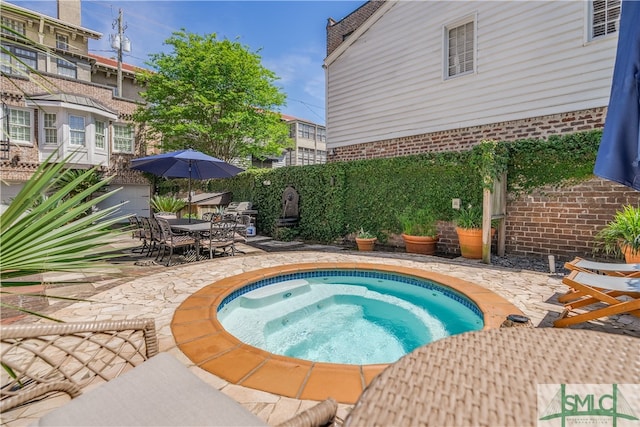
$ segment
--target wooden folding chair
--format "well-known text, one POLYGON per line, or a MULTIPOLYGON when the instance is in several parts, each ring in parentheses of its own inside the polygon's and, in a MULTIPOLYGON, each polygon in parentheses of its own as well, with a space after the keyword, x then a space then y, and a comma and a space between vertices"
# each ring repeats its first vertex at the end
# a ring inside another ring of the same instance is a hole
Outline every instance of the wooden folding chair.
POLYGON ((572 289, 574 298, 564 305, 564 310, 559 319, 554 322, 554 326, 563 327, 616 314, 629 314, 640 317, 640 278, 628 277, 618 277, 578 271, 573 271, 561 281, 572 289), (588 311, 576 313, 576 309, 583 309, 588 311), (600 303, 606 306, 596 305, 600 303))
MULTIPOLYGON (((564 267, 571 271, 578 271, 588 273, 600 274, 617 277, 640 277, 640 264, 611 263, 590 261, 577 257, 573 260, 565 263, 564 267)), ((557 298, 560 303, 567 303, 576 300, 583 296, 582 294, 571 288, 567 293, 557 298)))

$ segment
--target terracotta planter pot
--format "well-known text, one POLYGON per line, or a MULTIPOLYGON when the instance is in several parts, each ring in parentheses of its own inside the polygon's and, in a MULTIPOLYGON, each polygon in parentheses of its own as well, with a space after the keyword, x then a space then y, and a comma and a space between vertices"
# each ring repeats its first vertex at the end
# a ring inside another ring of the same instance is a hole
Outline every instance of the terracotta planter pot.
POLYGON ((429 236, 414 236, 410 235, 402 234, 402 237, 405 243, 406 251, 408 253, 414 253, 428 255, 434 255, 436 251, 436 245, 439 237, 434 238, 429 236))
POLYGON ((457 233, 462 256, 469 259, 482 259, 482 229, 465 229, 456 227, 456 231, 457 233))
MULTIPOLYGON (((462 256, 469 259, 482 259, 482 229, 467 229, 456 227, 459 242, 462 256)), ((496 231, 493 227, 490 231, 492 240, 496 231)))
POLYGON ((628 246, 623 246, 622 249, 625 258, 625 262, 628 263, 640 263, 640 250, 634 254, 632 248, 628 246))
POLYGON ((375 238, 356 238, 356 243, 359 251, 373 251, 377 238, 373 237, 375 238))

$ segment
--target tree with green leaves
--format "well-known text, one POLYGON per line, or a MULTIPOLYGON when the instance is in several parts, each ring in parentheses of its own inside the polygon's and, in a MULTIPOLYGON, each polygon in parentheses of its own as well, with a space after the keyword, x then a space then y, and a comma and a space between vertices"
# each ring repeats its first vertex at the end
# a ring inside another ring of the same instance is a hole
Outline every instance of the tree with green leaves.
POLYGON ((198 150, 226 161, 251 155, 258 158, 263 158, 269 155, 280 155, 290 142, 287 125, 283 123, 277 109, 285 103, 285 96, 274 83, 277 79, 276 74, 262 66, 260 56, 236 41, 218 40, 215 34, 201 36, 182 31, 173 34, 165 43, 173 48, 171 53, 152 54, 148 64, 152 70, 143 72, 137 77, 147 89, 141 93, 147 104, 140 106, 134 115, 134 120, 147 125, 148 137, 161 141, 162 149, 168 151, 189 148, 198 150))

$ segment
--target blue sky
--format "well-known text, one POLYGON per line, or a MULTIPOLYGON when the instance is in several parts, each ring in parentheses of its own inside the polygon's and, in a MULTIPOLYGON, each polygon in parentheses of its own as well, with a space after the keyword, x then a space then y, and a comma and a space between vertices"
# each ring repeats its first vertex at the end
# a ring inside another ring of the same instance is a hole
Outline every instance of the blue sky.
MULTIPOLYGON (((283 113, 325 124, 325 93, 323 60, 326 55, 326 24, 329 17, 340 20, 363 4, 365 0, 355 1, 201 1, 133 1, 82 0, 82 26, 103 34, 102 40, 91 40, 89 48, 92 53, 108 57, 115 56, 109 45, 109 35, 115 33, 112 24, 117 19, 119 9, 123 10, 124 21, 127 26, 125 34, 131 41, 132 51, 124 57, 125 62, 140 66, 148 59, 148 54, 167 51, 163 43, 173 32, 183 28, 191 32, 201 34, 217 33, 218 38, 237 39, 252 51, 259 51, 264 66, 275 72, 281 78, 277 83, 287 95, 287 105, 280 109, 283 113)), ((57 4, 56 0, 23 1, 9 0, 13 4, 52 16, 57 18, 57 4)))

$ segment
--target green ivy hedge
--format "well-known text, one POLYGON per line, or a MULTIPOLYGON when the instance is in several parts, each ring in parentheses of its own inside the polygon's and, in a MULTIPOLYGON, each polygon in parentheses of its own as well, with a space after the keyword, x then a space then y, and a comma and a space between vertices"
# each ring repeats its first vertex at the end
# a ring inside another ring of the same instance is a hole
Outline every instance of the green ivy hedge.
MULTIPOLYGON (((482 201, 482 182, 474 159, 481 158, 476 151, 432 153, 393 158, 360 160, 308 166, 250 170, 231 179, 210 180, 207 191, 232 191, 234 201, 251 200, 258 211, 258 229, 262 233, 284 239, 300 238, 306 241, 331 242, 361 228, 375 232, 383 243, 390 233, 397 233, 401 230, 397 217, 408 206, 417 207, 430 206, 441 220, 452 220, 455 211, 451 208, 451 198, 460 198, 463 204, 479 205, 482 201), (299 195, 300 222, 297 227, 279 229, 274 225, 283 212, 282 193, 287 186, 295 187, 299 195)), ((587 132, 551 137, 547 140, 522 140, 499 144, 502 151, 507 147, 507 163, 508 191, 514 193, 529 192, 536 188, 551 184, 561 185, 591 177, 602 131, 587 132)))

